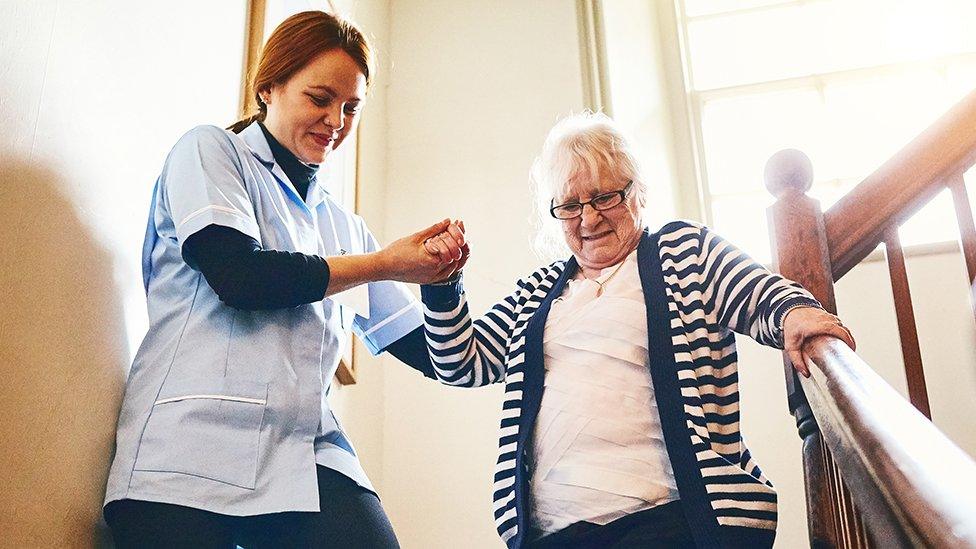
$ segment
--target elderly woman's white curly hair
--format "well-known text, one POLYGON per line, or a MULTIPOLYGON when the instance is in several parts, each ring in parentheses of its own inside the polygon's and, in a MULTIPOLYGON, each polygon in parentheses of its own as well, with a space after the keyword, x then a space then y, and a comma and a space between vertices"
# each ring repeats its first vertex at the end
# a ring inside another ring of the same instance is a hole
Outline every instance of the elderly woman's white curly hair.
POLYGON ((558 220, 552 218, 549 211, 551 204, 560 202, 565 198, 570 182, 578 180, 590 182, 596 189, 601 170, 616 175, 621 187, 629 180, 633 180, 633 193, 641 210, 646 203, 647 188, 639 162, 632 149, 632 142, 611 118, 603 114, 586 111, 562 118, 550 131, 544 143, 542 151, 533 164, 531 176, 536 198, 537 228, 534 246, 538 255, 548 260, 567 256, 568 252, 558 220))

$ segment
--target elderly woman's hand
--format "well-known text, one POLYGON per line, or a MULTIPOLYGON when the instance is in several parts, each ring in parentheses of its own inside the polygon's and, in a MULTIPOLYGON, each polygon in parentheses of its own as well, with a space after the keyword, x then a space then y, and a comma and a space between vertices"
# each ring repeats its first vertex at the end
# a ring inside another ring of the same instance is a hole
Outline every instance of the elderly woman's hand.
POLYGON ((445 260, 454 261, 460 261, 463 257, 463 253, 466 243, 463 221, 458 220, 448 224, 445 230, 425 240, 424 244, 428 251, 432 254, 440 256, 445 260))
POLYGON ((393 242, 378 253, 382 266, 383 278, 405 282, 424 284, 442 281, 450 277, 460 269, 468 254, 468 248, 463 237, 463 228, 456 227, 458 224, 447 219, 428 228, 393 242))
POLYGON ((852 350, 856 348, 856 344, 852 334, 842 323, 838 317, 817 307, 798 307, 788 311, 783 321, 783 332, 784 348, 794 367, 799 373, 806 377, 811 376, 801 349, 807 339, 820 335, 828 335, 836 337, 846 343, 852 350))
POLYGON ((425 240, 424 244, 427 251, 439 257, 444 261, 453 262, 453 269, 446 278, 451 278, 463 268, 470 255, 470 248, 466 238, 464 224, 460 219, 449 224, 445 230, 434 236, 425 240))

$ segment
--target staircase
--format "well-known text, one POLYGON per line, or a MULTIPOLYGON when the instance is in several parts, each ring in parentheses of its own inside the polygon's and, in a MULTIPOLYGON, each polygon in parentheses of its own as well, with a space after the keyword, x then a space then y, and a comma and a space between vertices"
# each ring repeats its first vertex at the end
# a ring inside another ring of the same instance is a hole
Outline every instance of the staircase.
POLYGON ((952 191, 960 232, 960 244, 968 271, 971 302, 976 312, 976 228, 962 175, 976 163, 976 95, 973 91, 827 211, 805 194, 812 184, 811 161, 800 151, 788 150, 775 154, 766 165, 766 186, 777 199, 768 211, 775 269, 809 289, 829 311, 836 312, 834 284, 882 243, 886 251, 909 393, 907 401, 841 341, 828 337, 816 338, 805 347, 812 377, 799 378, 784 354, 789 407, 801 437, 811 547, 915 547, 976 548, 976 463, 932 424, 903 252, 896 229, 946 187, 952 191))

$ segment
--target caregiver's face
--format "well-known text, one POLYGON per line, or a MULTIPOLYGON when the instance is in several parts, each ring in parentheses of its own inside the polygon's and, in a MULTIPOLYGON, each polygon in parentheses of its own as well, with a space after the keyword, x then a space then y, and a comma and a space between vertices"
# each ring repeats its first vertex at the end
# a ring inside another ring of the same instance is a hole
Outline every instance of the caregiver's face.
POLYGON ((570 181, 565 194, 554 201, 558 205, 595 201, 584 205, 579 216, 561 220, 565 240, 585 274, 617 264, 637 247, 643 227, 639 203, 631 181, 608 170, 600 169, 598 180, 593 181, 591 177, 577 177, 570 181), (619 201, 608 209, 597 209, 619 201))
POLYGON ((357 123, 366 89, 366 77, 355 61, 342 49, 331 49, 322 53, 297 72, 284 84, 273 87, 262 95, 268 108, 264 123, 277 140, 305 163, 320 164, 352 131, 357 123))

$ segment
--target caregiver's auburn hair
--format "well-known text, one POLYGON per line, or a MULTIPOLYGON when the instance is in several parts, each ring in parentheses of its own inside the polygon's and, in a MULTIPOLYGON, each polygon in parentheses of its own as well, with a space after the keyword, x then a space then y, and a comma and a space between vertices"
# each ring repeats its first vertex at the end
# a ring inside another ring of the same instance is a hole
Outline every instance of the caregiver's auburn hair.
POLYGON ((321 54, 338 48, 348 54, 359 67, 366 79, 367 86, 371 83, 373 68, 373 56, 371 44, 364 34, 353 24, 332 14, 320 11, 306 11, 291 16, 283 21, 271 34, 262 51, 255 73, 249 77, 248 89, 258 104, 258 112, 252 114, 230 126, 229 130, 238 133, 255 121, 264 121, 268 109, 261 99, 260 94, 285 83, 296 73, 321 54))

